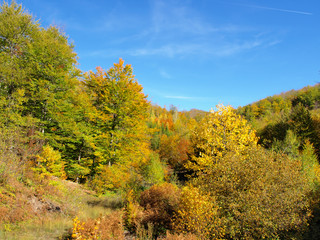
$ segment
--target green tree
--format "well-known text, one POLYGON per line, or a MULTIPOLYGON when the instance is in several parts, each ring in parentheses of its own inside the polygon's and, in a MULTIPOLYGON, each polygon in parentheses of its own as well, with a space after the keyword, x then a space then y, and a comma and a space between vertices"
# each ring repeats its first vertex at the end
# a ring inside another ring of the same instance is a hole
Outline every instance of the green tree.
POLYGON ((275 150, 273 151, 284 153, 293 159, 297 159, 299 155, 299 152, 300 142, 296 135, 292 130, 288 130, 286 136, 284 140, 282 141, 275 139, 275 140, 272 145, 272 150, 275 150))
POLYGON ((299 103, 298 105, 293 108, 291 113, 289 117, 289 123, 290 127, 297 135, 303 141, 308 139, 312 142, 316 141, 315 140, 315 130, 311 116, 309 110, 299 103))
MULTIPOLYGON (((6 2, 1 6, 0 19, 1 23, 0 30, 0 106, 1 110, 0 121, 4 126, 14 125, 22 127, 30 139, 29 146, 36 145, 35 142, 48 142, 54 149, 59 151, 66 162, 66 169, 69 177, 73 178, 71 174, 75 161, 79 161, 84 152, 88 153, 90 137, 89 130, 85 123, 85 108, 91 109, 88 105, 89 101, 85 101, 87 92, 82 91, 79 80, 80 72, 75 66, 77 62, 77 57, 73 50, 73 45, 69 43, 67 36, 56 27, 51 26, 46 29, 41 27, 36 20, 19 5, 13 1, 10 5, 6 2), (82 96, 79 102, 79 95, 82 96)), ((85 171, 89 172, 86 166, 85 171)))

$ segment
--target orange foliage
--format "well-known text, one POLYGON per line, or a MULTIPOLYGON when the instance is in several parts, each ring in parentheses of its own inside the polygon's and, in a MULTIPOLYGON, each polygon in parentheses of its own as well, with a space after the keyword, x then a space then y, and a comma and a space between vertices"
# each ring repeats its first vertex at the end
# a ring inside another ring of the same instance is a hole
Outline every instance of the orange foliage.
POLYGON ((95 219, 89 219, 83 222, 76 217, 73 221, 73 226, 71 239, 82 240, 93 240, 104 239, 117 240, 121 240, 125 239, 124 236, 124 232, 121 213, 118 212, 113 213, 113 214, 95 219))

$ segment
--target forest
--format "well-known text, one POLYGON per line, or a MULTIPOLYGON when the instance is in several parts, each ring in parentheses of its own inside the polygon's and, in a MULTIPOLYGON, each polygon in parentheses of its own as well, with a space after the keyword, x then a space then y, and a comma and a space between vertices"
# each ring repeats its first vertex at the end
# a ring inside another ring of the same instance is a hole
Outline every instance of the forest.
POLYGON ((14 2, 10 4, 4 2, 1 6, 0 19, 0 239, 9 239, 189 239, 319 239, 320 203, 320 85, 310 86, 266 98, 246 106, 235 108, 218 104, 209 112, 193 109, 189 111, 180 111, 174 106, 167 108, 152 104, 136 79, 132 66, 121 59, 107 70, 97 67, 95 71, 83 72, 77 68, 77 55, 66 34, 56 26, 44 28, 20 5, 14 2))

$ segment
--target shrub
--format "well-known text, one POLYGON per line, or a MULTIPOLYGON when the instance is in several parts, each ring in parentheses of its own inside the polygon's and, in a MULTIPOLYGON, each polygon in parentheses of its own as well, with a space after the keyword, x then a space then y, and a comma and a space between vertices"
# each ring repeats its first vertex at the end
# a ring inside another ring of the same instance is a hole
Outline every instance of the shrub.
POLYGON ((76 217, 73 222, 73 226, 71 239, 75 239, 79 240, 90 239, 92 240, 99 239, 121 240, 124 239, 124 232, 121 213, 119 211, 107 216, 101 217, 97 219, 90 219, 86 221, 82 222, 76 217))
POLYGON ((37 160, 38 166, 34 169, 41 174, 47 175, 49 174, 63 179, 67 177, 65 173, 64 168, 65 163, 64 162, 61 158, 61 153, 60 155, 59 151, 55 150, 49 145, 45 145, 40 155, 37 156, 37 160))
POLYGON ((224 229, 222 221, 219 216, 219 208, 216 202, 214 197, 209 196, 202 192, 197 188, 192 186, 188 186, 183 188, 180 201, 178 210, 175 215, 174 224, 174 228, 179 232, 185 234, 192 233, 200 239, 220 239, 224 234, 224 229))
POLYGON ((172 230, 172 217, 176 211, 179 203, 180 195, 180 190, 175 185, 168 183, 164 183, 162 184, 153 186, 149 189, 142 192, 139 202, 144 211, 143 212, 142 224, 146 227, 149 223, 153 224, 154 228, 154 232, 155 236, 160 236, 158 235, 163 234, 168 230, 172 230))
POLYGON ((140 227, 143 215, 143 209, 135 199, 134 195, 133 190, 132 190, 128 192, 126 199, 126 205, 124 211, 124 222, 127 229, 132 232, 136 232, 138 228, 139 227, 140 227))
POLYGON ((237 239, 248 239, 278 238, 292 230, 302 230, 306 225, 310 213, 307 195, 310 191, 309 185, 302 171, 301 162, 297 160, 293 160, 282 154, 278 154, 255 147, 248 149, 248 154, 241 157, 230 153, 220 160, 216 164, 212 169, 195 180, 195 185, 208 194, 216 197, 216 201, 220 208, 221 216, 225 219, 227 237, 237 239))
POLYGON ((191 233, 183 234, 172 234, 168 232, 167 232, 166 236, 162 238, 159 239, 164 240, 200 240, 200 238, 199 238, 195 235, 191 233))
POLYGON ((153 152, 153 153, 150 154, 149 161, 143 166, 142 171, 143 176, 147 186, 151 186, 154 184, 159 184, 164 182, 165 173, 164 172, 164 166, 161 162, 158 154, 153 152))

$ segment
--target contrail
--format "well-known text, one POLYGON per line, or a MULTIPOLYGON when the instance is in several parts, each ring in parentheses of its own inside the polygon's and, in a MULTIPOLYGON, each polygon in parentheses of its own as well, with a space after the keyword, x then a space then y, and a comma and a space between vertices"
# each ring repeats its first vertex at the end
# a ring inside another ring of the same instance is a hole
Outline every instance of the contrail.
POLYGON ((253 5, 241 5, 244 6, 255 8, 258 8, 267 10, 278 11, 290 13, 300 14, 307 15, 312 15, 312 13, 308 12, 299 11, 293 10, 284 9, 274 8, 259 6, 253 5))
POLYGON ((248 6, 251 7, 263 9, 277 11, 292 13, 299 14, 308 15, 312 15, 312 13, 308 12, 299 11, 284 9, 273 8, 260 6, 248 6))

